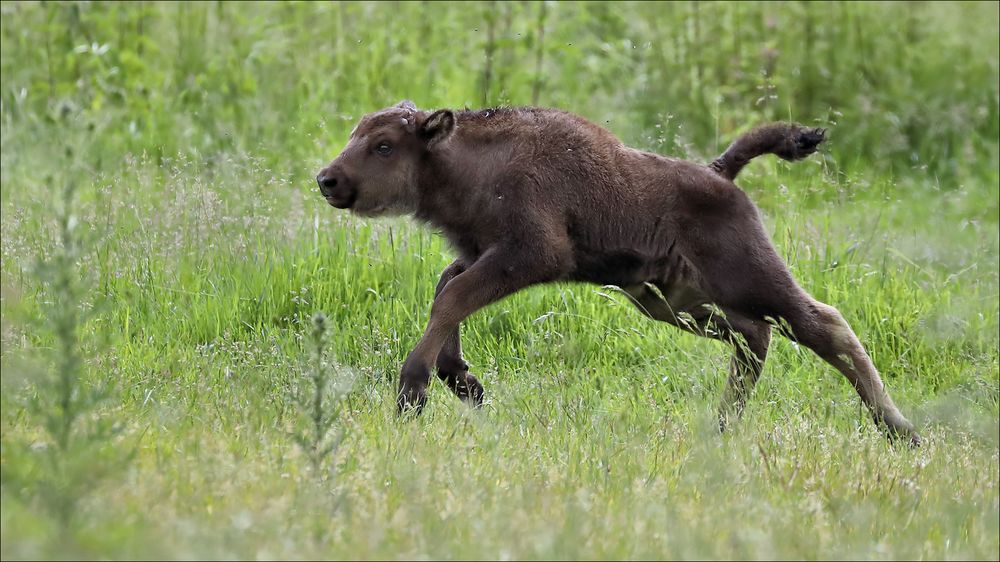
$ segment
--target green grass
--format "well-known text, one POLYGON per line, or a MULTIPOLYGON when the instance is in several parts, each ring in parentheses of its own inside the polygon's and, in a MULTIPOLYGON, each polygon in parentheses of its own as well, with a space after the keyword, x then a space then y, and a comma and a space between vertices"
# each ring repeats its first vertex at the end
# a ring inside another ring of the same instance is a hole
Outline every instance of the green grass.
POLYGON ((2 137, 0 482, 2 558, 853 558, 995 559, 1000 548, 1000 277, 997 4, 545 4, 354 4, 2 4, 2 137), (800 164, 754 161, 738 182, 760 206, 776 245, 804 288, 841 310, 866 346, 901 410, 919 427, 926 444, 916 451, 890 445, 877 433, 844 377, 806 350, 777 339, 743 421, 720 437, 714 420, 729 358, 727 347, 645 319, 615 289, 567 283, 529 289, 480 311, 462 326, 464 354, 488 392, 485 408, 472 412, 435 381, 424 416, 407 422, 396 419, 394 395, 398 370, 426 324, 437 276, 453 256, 440 237, 405 219, 370 221, 335 211, 314 193, 312 175, 339 150, 358 115, 409 97, 424 107, 534 102, 568 108, 604 124, 632 145, 698 159, 715 153, 742 128, 767 119, 791 118, 831 127, 829 150, 800 164), (327 316, 326 350, 336 382, 353 384, 335 425, 345 439, 317 472, 296 440, 305 413, 293 397, 312 383, 311 317, 319 310, 327 316), (36 264, 57 259, 62 188, 71 182, 82 250, 69 266, 83 293, 80 333, 68 337, 52 327, 66 296, 36 264), (43 422, 60 396, 52 383, 65 342, 76 343, 83 361, 72 395, 80 414, 66 448, 55 441, 43 422), (537 67, 538 24, 544 16, 543 65, 537 67))

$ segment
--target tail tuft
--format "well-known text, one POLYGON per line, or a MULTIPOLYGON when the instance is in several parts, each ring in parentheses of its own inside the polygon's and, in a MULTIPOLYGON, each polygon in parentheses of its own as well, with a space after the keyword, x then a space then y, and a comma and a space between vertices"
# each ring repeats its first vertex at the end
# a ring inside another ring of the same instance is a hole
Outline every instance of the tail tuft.
POLYGON ((775 149, 774 154, 786 160, 792 161, 802 159, 814 153, 818 147, 825 139, 826 129, 816 128, 814 129, 802 129, 789 135, 786 142, 775 149))
POLYGON ((740 137, 719 157, 709 165, 711 169, 730 180, 734 179, 746 164, 754 158, 763 154, 772 153, 788 161, 800 160, 814 153, 818 147, 826 138, 826 128, 808 128, 795 123, 771 123, 756 128, 740 137))

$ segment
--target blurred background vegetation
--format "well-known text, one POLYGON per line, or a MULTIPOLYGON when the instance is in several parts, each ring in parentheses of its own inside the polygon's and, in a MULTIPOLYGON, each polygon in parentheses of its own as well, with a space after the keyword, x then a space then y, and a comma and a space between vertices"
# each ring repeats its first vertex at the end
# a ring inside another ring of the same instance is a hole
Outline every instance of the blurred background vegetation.
POLYGON ((1000 369, 998 363, 1000 324, 1000 18, 997 2, 499 2, 245 3, 219 2, 1 2, 0 19, 0 478, 2 558, 735 558, 991 558, 1000 546, 1000 369), (764 121, 788 119, 831 129, 821 153, 793 166, 771 157, 757 160, 740 177, 797 280, 818 298, 839 307, 865 344, 901 409, 922 429, 926 445, 916 452, 889 447, 873 428, 850 385, 811 353, 776 340, 744 422, 720 438, 714 416, 729 358, 721 345, 646 321, 613 289, 564 283, 523 291, 476 314, 462 325, 464 354, 487 387, 487 406, 471 413, 435 383, 423 418, 400 424, 393 409, 397 371, 426 323, 437 276, 453 255, 438 236, 404 219, 368 220, 337 212, 315 194, 314 174, 339 151, 359 116, 405 98, 424 108, 536 104, 564 108, 604 125, 632 146, 704 161, 718 154, 740 131, 764 121))
POLYGON ((564 108, 603 123, 630 143, 667 152, 709 155, 720 151, 737 130, 765 120, 792 119, 834 127, 830 150, 838 162, 905 172, 915 170, 952 181, 983 160, 995 162, 1000 122, 998 114, 997 11, 996 3, 876 3, 764 2, 578 3, 530 2, 226 3, 83 2, 79 3, 3 3, 3 144, 48 142, 71 134, 102 140, 88 145, 85 161, 97 170, 120 164, 123 153, 175 156, 178 152, 209 160, 223 152, 239 151, 285 167, 313 161, 319 148, 330 155, 362 114, 410 97, 422 108, 507 105, 543 105, 564 108))

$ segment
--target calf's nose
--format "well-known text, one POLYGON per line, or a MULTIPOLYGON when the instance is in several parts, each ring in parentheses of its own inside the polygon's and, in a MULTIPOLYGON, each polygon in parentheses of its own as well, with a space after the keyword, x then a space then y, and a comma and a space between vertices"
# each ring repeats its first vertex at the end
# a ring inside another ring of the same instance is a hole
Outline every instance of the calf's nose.
POLYGON ((357 192, 349 178, 345 175, 343 170, 336 166, 331 166, 320 171, 316 177, 317 183, 323 196, 332 206, 343 209, 351 207, 356 199, 357 192))
POLYGON ((323 194, 326 195, 330 192, 328 190, 333 189, 337 184, 337 180, 336 176, 332 174, 326 175, 322 171, 317 177, 317 182, 323 194))

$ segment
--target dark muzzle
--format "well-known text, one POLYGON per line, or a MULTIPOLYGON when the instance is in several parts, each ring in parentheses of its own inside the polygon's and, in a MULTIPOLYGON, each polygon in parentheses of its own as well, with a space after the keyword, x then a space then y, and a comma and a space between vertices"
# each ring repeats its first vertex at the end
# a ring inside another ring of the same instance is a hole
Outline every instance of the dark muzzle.
POLYGON ((330 205, 342 209, 349 209, 354 203, 357 196, 357 192, 353 187, 349 186, 343 174, 338 169, 324 169, 317 175, 316 179, 321 193, 330 205))

